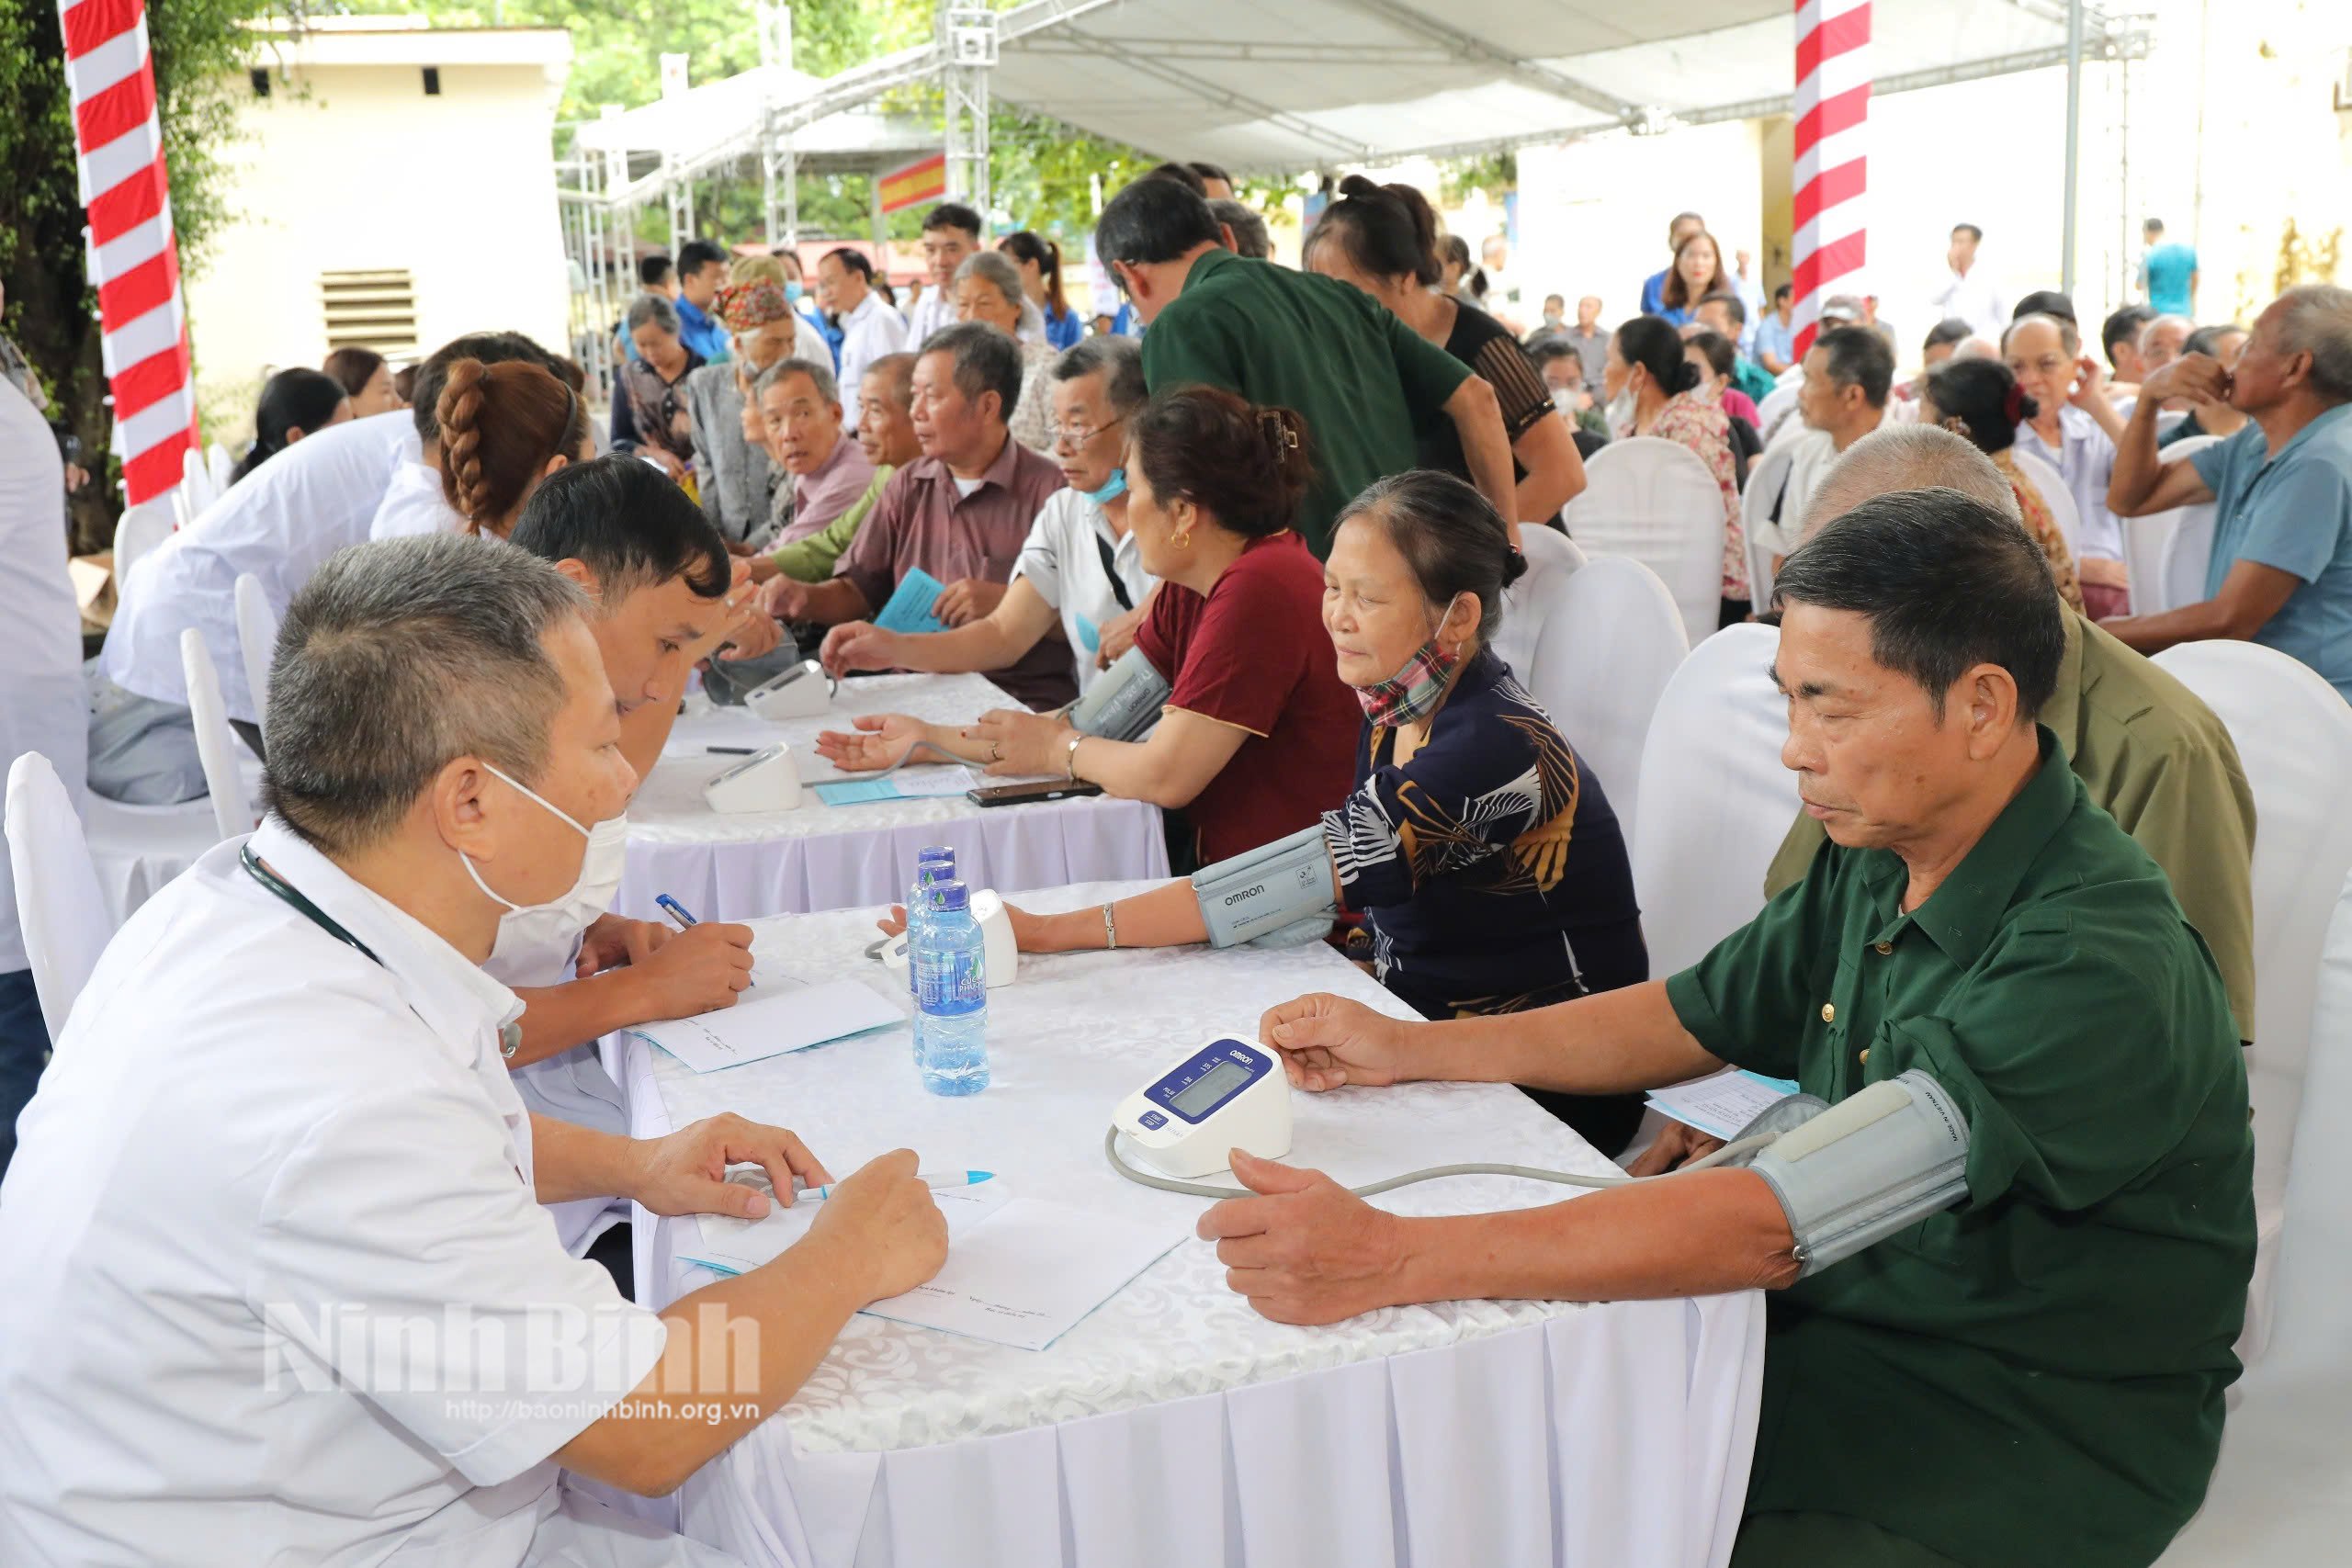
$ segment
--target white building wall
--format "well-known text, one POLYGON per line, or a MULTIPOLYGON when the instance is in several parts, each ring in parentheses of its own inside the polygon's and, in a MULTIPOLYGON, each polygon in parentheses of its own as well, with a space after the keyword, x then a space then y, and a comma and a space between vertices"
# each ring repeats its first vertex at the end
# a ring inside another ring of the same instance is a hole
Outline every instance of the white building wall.
MULTIPOLYGON (((321 276, 323 272, 405 268, 414 279, 418 340, 424 351, 469 330, 518 329, 560 353, 566 342, 569 295, 549 148, 561 63, 441 64, 439 96, 424 95, 421 64, 406 62, 300 64, 264 98, 248 95, 240 108, 240 139, 222 151, 232 220, 220 230, 186 288, 201 401, 212 414, 208 437, 232 438, 260 379, 278 367, 320 364, 327 351, 321 276)), ((421 34, 398 39, 401 49, 432 58, 421 34)), ((334 40, 348 51, 358 39, 334 40)))

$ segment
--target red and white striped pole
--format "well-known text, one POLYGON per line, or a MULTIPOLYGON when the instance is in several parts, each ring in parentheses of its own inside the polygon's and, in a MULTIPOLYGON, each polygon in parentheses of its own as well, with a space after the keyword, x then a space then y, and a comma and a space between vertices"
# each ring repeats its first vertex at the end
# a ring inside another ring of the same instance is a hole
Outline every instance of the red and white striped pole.
POLYGON ((74 109, 81 198, 86 210, 90 278, 99 293, 103 367, 109 384, 128 499, 132 505, 164 494, 181 480, 184 456, 198 441, 189 353, 143 0, 59 0, 69 86, 74 109))
POLYGON ((1796 8, 1796 64, 1792 268, 1794 348, 1800 356, 1811 346, 1823 300, 1839 292, 1858 292, 1866 256, 1865 192, 1870 76, 1868 59, 1871 21, 1870 0, 1801 0, 1796 8))

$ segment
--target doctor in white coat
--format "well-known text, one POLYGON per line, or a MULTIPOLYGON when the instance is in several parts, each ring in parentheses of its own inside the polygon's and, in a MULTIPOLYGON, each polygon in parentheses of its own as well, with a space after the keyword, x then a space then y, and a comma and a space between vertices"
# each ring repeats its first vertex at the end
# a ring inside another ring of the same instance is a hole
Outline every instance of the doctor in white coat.
MULTIPOLYGON (((80 614, 68 575, 62 462, 56 439, 40 413, 14 384, 0 378, 0 771, 24 751, 45 755, 78 807, 84 790, 87 720, 81 674, 80 614)), ((50 1045, 21 936, 7 861, 0 855, 0 1171, 5 1171, 14 1150, 16 1118, 32 1093, 50 1045)))
POLYGON ((481 970, 505 912, 562 901, 582 874, 581 830, 615 814, 635 784, 579 591, 545 561, 488 542, 445 536, 369 544, 331 560, 294 600, 282 636, 266 723, 269 818, 249 840, 224 842, 137 913, 105 953, 27 1116, 0 1208, 0 1562, 42 1564, 445 1562, 500 1565, 716 1563, 717 1554, 630 1522, 559 1483, 558 1467, 641 1494, 668 1491, 795 1393, 854 1310, 928 1279, 945 1256, 945 1226, 905 1150, 873 1161, 823 1206, 807 1237, 771 1264, 688 1295, 659 1316, 621 1299, 604 1270, 564 1255, 544 1202, 621 1192, 662 1213, 763 1213, 769 1199, 722 1178, 729 1162, 757 1162, 783 1193, 826 1172, 790 1133, 723 1116, 644 1144, 530 1115, 516 1097, 503 1056, 517 1001, 481 970))

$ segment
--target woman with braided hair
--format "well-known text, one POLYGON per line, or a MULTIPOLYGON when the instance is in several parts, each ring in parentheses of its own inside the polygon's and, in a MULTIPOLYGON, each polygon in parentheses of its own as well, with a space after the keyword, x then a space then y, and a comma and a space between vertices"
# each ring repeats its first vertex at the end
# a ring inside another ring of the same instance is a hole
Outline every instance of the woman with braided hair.
POLYGON ((463 358, 450 366, 435 412, 441 433, 439 460, 444 497, 470 533, 504 538, 537 482, 567 464, 594 457, 586 411, 575 390, 564 380, 538 365, 521 360, 490 365, 463 358))

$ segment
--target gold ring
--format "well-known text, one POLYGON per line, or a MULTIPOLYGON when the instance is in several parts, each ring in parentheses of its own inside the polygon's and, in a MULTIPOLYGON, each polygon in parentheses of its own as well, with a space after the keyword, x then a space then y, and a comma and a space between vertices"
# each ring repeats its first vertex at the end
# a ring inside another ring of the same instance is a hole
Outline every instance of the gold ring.
POLYGON ((1002 761, 1001 741, 991 741, 991 762, 1002 761))

